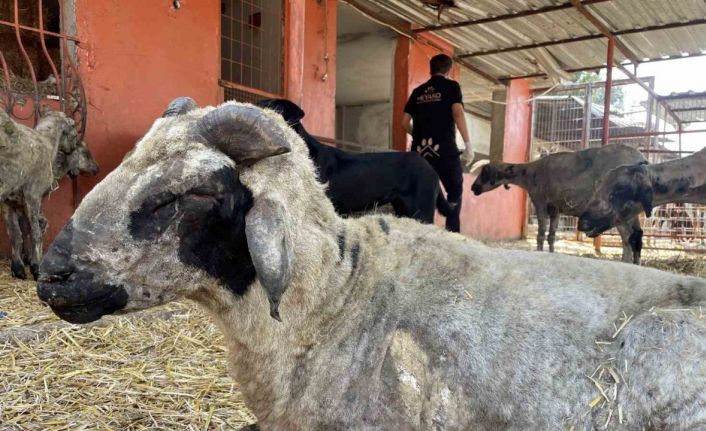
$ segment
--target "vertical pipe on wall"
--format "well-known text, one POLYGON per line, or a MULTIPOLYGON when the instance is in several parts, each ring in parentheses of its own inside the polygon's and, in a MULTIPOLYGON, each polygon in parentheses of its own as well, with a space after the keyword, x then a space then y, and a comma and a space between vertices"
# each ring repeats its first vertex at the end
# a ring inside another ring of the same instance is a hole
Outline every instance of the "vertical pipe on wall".
POLYGON ((602 145, 607 145, 609 140, 610 118, 611 95, 612 85, 612 74, 614 54, 614 49, 615 41, 614 37, 608 37, 607 54, 607 59, 606 66, 607 74, 605 86, 603 127, 602 134, 602 145))

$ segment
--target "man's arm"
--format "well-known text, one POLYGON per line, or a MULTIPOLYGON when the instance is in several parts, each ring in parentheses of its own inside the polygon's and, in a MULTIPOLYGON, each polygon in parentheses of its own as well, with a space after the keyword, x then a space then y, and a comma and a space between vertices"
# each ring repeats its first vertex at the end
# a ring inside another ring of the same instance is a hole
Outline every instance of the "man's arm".
POLYGON ((413 130, 412 121, 412 117, 409 113, 405 112, 403 116, 403 118, 402 125, 407 134, 412 135, 413 130))
POLYGON ((472 144, 470 141, 470 137, 468 131, 465 115, 462 103, 454 103, 452 106, 452 112, 454 121, 461 135, 465 145, 465 148, 463 158, 466 159, 466 163, 469 164, 474 160, 474 154, 472 144))
POLYGON ((469 137, 463 105, 460 103, 454 103, 452 106, 453 119, 463 139, 464 143, 469 143, 470 140, 469 137))

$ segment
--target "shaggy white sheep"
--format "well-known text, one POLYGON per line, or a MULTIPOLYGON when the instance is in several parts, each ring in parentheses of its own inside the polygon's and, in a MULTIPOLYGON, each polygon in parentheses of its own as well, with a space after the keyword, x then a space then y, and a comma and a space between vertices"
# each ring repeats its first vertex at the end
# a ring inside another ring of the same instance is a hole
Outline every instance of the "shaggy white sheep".
POLYGON ((73 322, 90 322, 108 313, 140 310, 186 296, 207 308, 224 333, 234 377, 239 382, 247 404, 265 430, 494 430, 621 429, 706 430, 706 322, 700 308, 706 300, 705 281, 630 265, 564 256, 494 249, 426 224, 385 216, 340 219, 326 198, 303 143, 277 114, 232 101, 217 108, 171 110, 181 114, 157 120, 129 157, 87 196, 43 260, 38 294, 60 317, 73 322))
POLYGON ((12 247, 12 256, 11 269, 14 277, 26 278, 22 253, 23 245, 23 235, 20 221, 26 218, 29 229, 29 264, 32 274, 36 279, 43 249, 43 234, 46 223, 41 210, 42 198, 49 192, 56 180, 55 175, 62 177, 68 172, 77 173, 83 150, 79 148, 78 139, 73 120, 69 119, 64 113, 53 111, 44 114, 34 129, 16 123, 5 111, 0 111, 0 210, 3 214, 12 247))

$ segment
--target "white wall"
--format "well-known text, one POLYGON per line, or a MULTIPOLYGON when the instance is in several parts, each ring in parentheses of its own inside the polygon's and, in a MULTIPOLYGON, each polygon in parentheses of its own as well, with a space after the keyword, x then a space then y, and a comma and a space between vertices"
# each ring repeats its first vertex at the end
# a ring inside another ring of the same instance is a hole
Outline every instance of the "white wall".
POLYGON ((338 139, 355 142, 362 146, 383 149, 391 149, 391 133, 394 57, 396 45, 396 34, 387 28, 365 17, 348 5, 339 2, 337 16, 337 32, 336 135, 338 139))
POLYGON ((362 146, 379 149, 389 149, 391 144, 391 128, 392 106, 390 102, 352 106, 337 106, 337 138, 344 140, 358 143, 362 146))
MULTIPOLYGON (((472 145, 475 153, 486 155, 488 155, 490 147, 491 125, 490 121, 481 118, 472 114, 466 113, 465 115, 472 145)), ((464 149, 464 143, 460 133, 456 132, 456 141, 459 149, 464 149)))

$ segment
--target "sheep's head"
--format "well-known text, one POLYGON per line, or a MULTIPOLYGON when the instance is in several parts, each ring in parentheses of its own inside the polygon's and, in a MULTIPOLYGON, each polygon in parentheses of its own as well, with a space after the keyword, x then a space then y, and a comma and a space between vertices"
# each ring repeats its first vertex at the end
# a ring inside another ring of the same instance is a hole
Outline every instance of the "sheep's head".
POLYGON ((72 177, 76 177, 80 175, 87 176, 93 176, 97 175, 99 171, 99 167, 90 150, 85 142, 79 141, 75 146, 71 152, 67 154, 61 151, 57 152, 57 154, 54 165, 54 179, 59 180, 68 174, 72 177))
MULTIPOLYGON (((471 187, 472 192, 477 195, 493 190, 502 185, 508 190, 508 180, 515 176, 514 167, 515 166, 500 162, 493 162, 482 165, 480 172, 471 187)), ((472 169, 472 174, 477 169, 472 169)))
POLYGON ((256 278, 269 294, 271 316, 278 318, 278 302, 289 282, 292 260, 282 204, 274 198, 262 197, 241 182, 243 171, 253 170, 267 160, 277 163, 274 156, 290 151, 291 142, 298 139, 279 116, 250 105, 228 103, 216 108, 196 109, 192 99, 176 99, 124 161, 89 193, 51 246, 41 264, 38 294, 63 320, 80 323, 93 321, 106 314, 144 309, 195 293, 206 285, 227 289, 235 295, 243 295, 256 278))
POLYGON ((79 142, 78 135, 74 120, 70 118, 64 113, 59 111, 47 110, 42 115, 41 119, 39 120, 35 129, 49 136, 55 136, 58 140, 58 144, 57 151, 66 154, 72 153, 75 149, 79 142))
POLYGON ((640 164, 620 166, 611 170, 599 181, 592 197, 586 207, 587 209, 580 217, 578 227, 580 231, 584 232, 590 237, 594 237, 619 224, 633 219, 638 216, 640 212, 644 211, 647 217, 651 217, 653 195, 652 184, 648 167, 644 162, 640 164))

